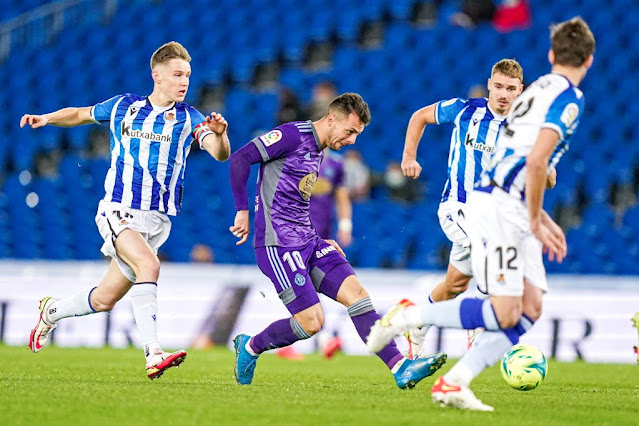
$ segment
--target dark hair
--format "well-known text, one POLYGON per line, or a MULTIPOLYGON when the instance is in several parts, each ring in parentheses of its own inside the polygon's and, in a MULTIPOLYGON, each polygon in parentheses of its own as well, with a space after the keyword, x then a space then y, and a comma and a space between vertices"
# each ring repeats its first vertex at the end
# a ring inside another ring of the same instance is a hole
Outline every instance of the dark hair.
POLYGON ((354 112, 356 113, 364 125, 370 124, 371 118, 371 114, 368 105, 358 93, 344 93, 333 100, 330 104, 327 111, 328 114, 338 112, 347 116, 354 112))
POLYGON ((552 50, 555 56, 555 64, 562 65, 567 65, 575 67, 579 67, 583 65, 590 56, 594 53, 595 47, 595 39, 587 23, 580 17, 576 17, 552 26, 551 27, 551 34, 552 50))

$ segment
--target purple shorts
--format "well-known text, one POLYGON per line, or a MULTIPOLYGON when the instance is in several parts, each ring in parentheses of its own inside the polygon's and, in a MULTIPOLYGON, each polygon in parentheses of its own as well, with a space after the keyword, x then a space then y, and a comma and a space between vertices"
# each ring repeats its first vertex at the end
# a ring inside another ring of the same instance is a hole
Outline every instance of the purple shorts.
POLYGON ((302 247, 289 247, 269 246, 256 248, 257 263, 261 271, 271 279, 280 298, 292 315, 319 303, 318 293, 322 293, 335 301, 338 292, 344 280, 349 276, 355 274, 353 269, 346 259, 336 249, 318 236, 302 247))

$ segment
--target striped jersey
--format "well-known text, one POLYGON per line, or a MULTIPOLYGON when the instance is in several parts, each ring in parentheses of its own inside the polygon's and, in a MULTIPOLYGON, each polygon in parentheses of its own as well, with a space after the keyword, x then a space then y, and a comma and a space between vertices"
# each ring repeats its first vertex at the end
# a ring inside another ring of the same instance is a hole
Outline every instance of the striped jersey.
POLYGON ((569 142, 579 122, 584 106, 584 94, 564 76, 552 72, 541 77, 528 87, 519 97, 509 115, 497 143, 495 152, 491 160, 485 177, 482 178, 482 186, 488 185, 492 179, 494 184, 520 199, 525 199, 526 157, 532 149, 542 128, 551 128, 559 134, 559 140, 550 158, 549 169, 554 168, 569 146, 569 142))
POLYGON ((199 111, 184 102, 176 103, 168 107, 159 107, 153 104, 145 97, 129 93, 116 96, 91 107, 91 118, 97 123, 110 124, 110 140, 111 162, 105 181, 105 200, 120 203, 132 208, 143 210, 156 210, 172 215, 180 215, 186 158, 189 154, 192 140, 195 139, 201 142, 204 137, 212 132, 202 123, 206 120, 199 111))
POLYGON ((494 148, 500 130, 506 117, 494 113, 489 109, 487 98, 472 98, 468 99, 455 98, 445 101, 441 101, 436 104, 435 117, 437 124, 453 122, 454 126, 451 137, 448 164, 448 175, 444 190, 442 194, 441 203, 450 200, 465 203, 469 192, 473 190, 475 183, 479 182, 482 171, 488 166, 488 162, 494 148))
POLYGON ((262 156, 257 185, 257 195, 255 201, 255 247, 271 246, 292 247, 300 247, 305 245, 318 235, 310 219, 310 200, 318 175, 324 153, 312 123, 308 121, 301 121, 282 124, 273 130, 252 140, 262 156))

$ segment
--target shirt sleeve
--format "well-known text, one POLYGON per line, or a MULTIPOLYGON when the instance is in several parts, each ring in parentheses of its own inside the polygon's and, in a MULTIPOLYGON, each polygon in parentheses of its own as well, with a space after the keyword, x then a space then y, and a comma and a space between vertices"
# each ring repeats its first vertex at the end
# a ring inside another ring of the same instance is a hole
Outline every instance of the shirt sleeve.
POLYGON ((107 100, 102 102, 95 105, 91 108, 91 117, 94 122, 103 124, 110 122, 112 111, 114 108, 123 97, 123 95, 117 95, 107 100))
POLYGON ((344 166, 343 157, 339 162, 336 168, 335 175, 335 184, 334 184, 336 188, 343 187, 345 186, 344 177, 344 166))
POLYGON ((455 118, 459 113, 466 105, 467 99, 457 98, 447 100, 438 102, 436 105, 435 114, 435 118, 438 124, 447 123, 453 122, 455 118))
POLYGON ((191 116, 191 134, 194 140, 197 141, 201 149, 204 138, 208 135, 213 133, 208 126, 206 120, 204 116, 201 112, 194 108, 189 108, 189 112, 191 116))
POLYGON ((549 109, 542 127, 551 128, 558 132, 561 141, 573 133, 577 126, 582 113, 585 101, 582 95, 578 97, 572 87, 563 92, 554 100, 549 109))
POLYGON ((295 151, 299 145, 301 140, 297 131, 292 129, 287 129, 281 126, 273 130, 252 140, 252 142, 258 149, 262 158, 262 162, 267 162, 271 160, 285 156, 290 153, 295 151))

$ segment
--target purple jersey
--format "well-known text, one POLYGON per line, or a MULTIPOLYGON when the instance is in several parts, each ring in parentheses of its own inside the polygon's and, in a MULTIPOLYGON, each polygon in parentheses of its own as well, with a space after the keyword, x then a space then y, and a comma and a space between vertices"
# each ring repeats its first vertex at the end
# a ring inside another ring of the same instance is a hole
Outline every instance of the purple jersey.
POLYGON ((323 154, 320 142, 310 121, 286 123, 252 141, 258 149, 262 158, 257 185, 257 194, 255 202, 255 247, 271 246, 296 247, 305 245, 311 238, 316 237, 317 233, 310 220, 309 209, 310 200, 317 178, 323 154))
POLYGON ((310 206, 310 210, 311 220, 316 229, 319 236, 323 238, 333 238, 332 226, 333 224, 334 198, 336 189, 344 185, 344 170, 343 157, 336 153, 329 151, 326 155, 320 167, 318 178, 313 191, 310 206))

